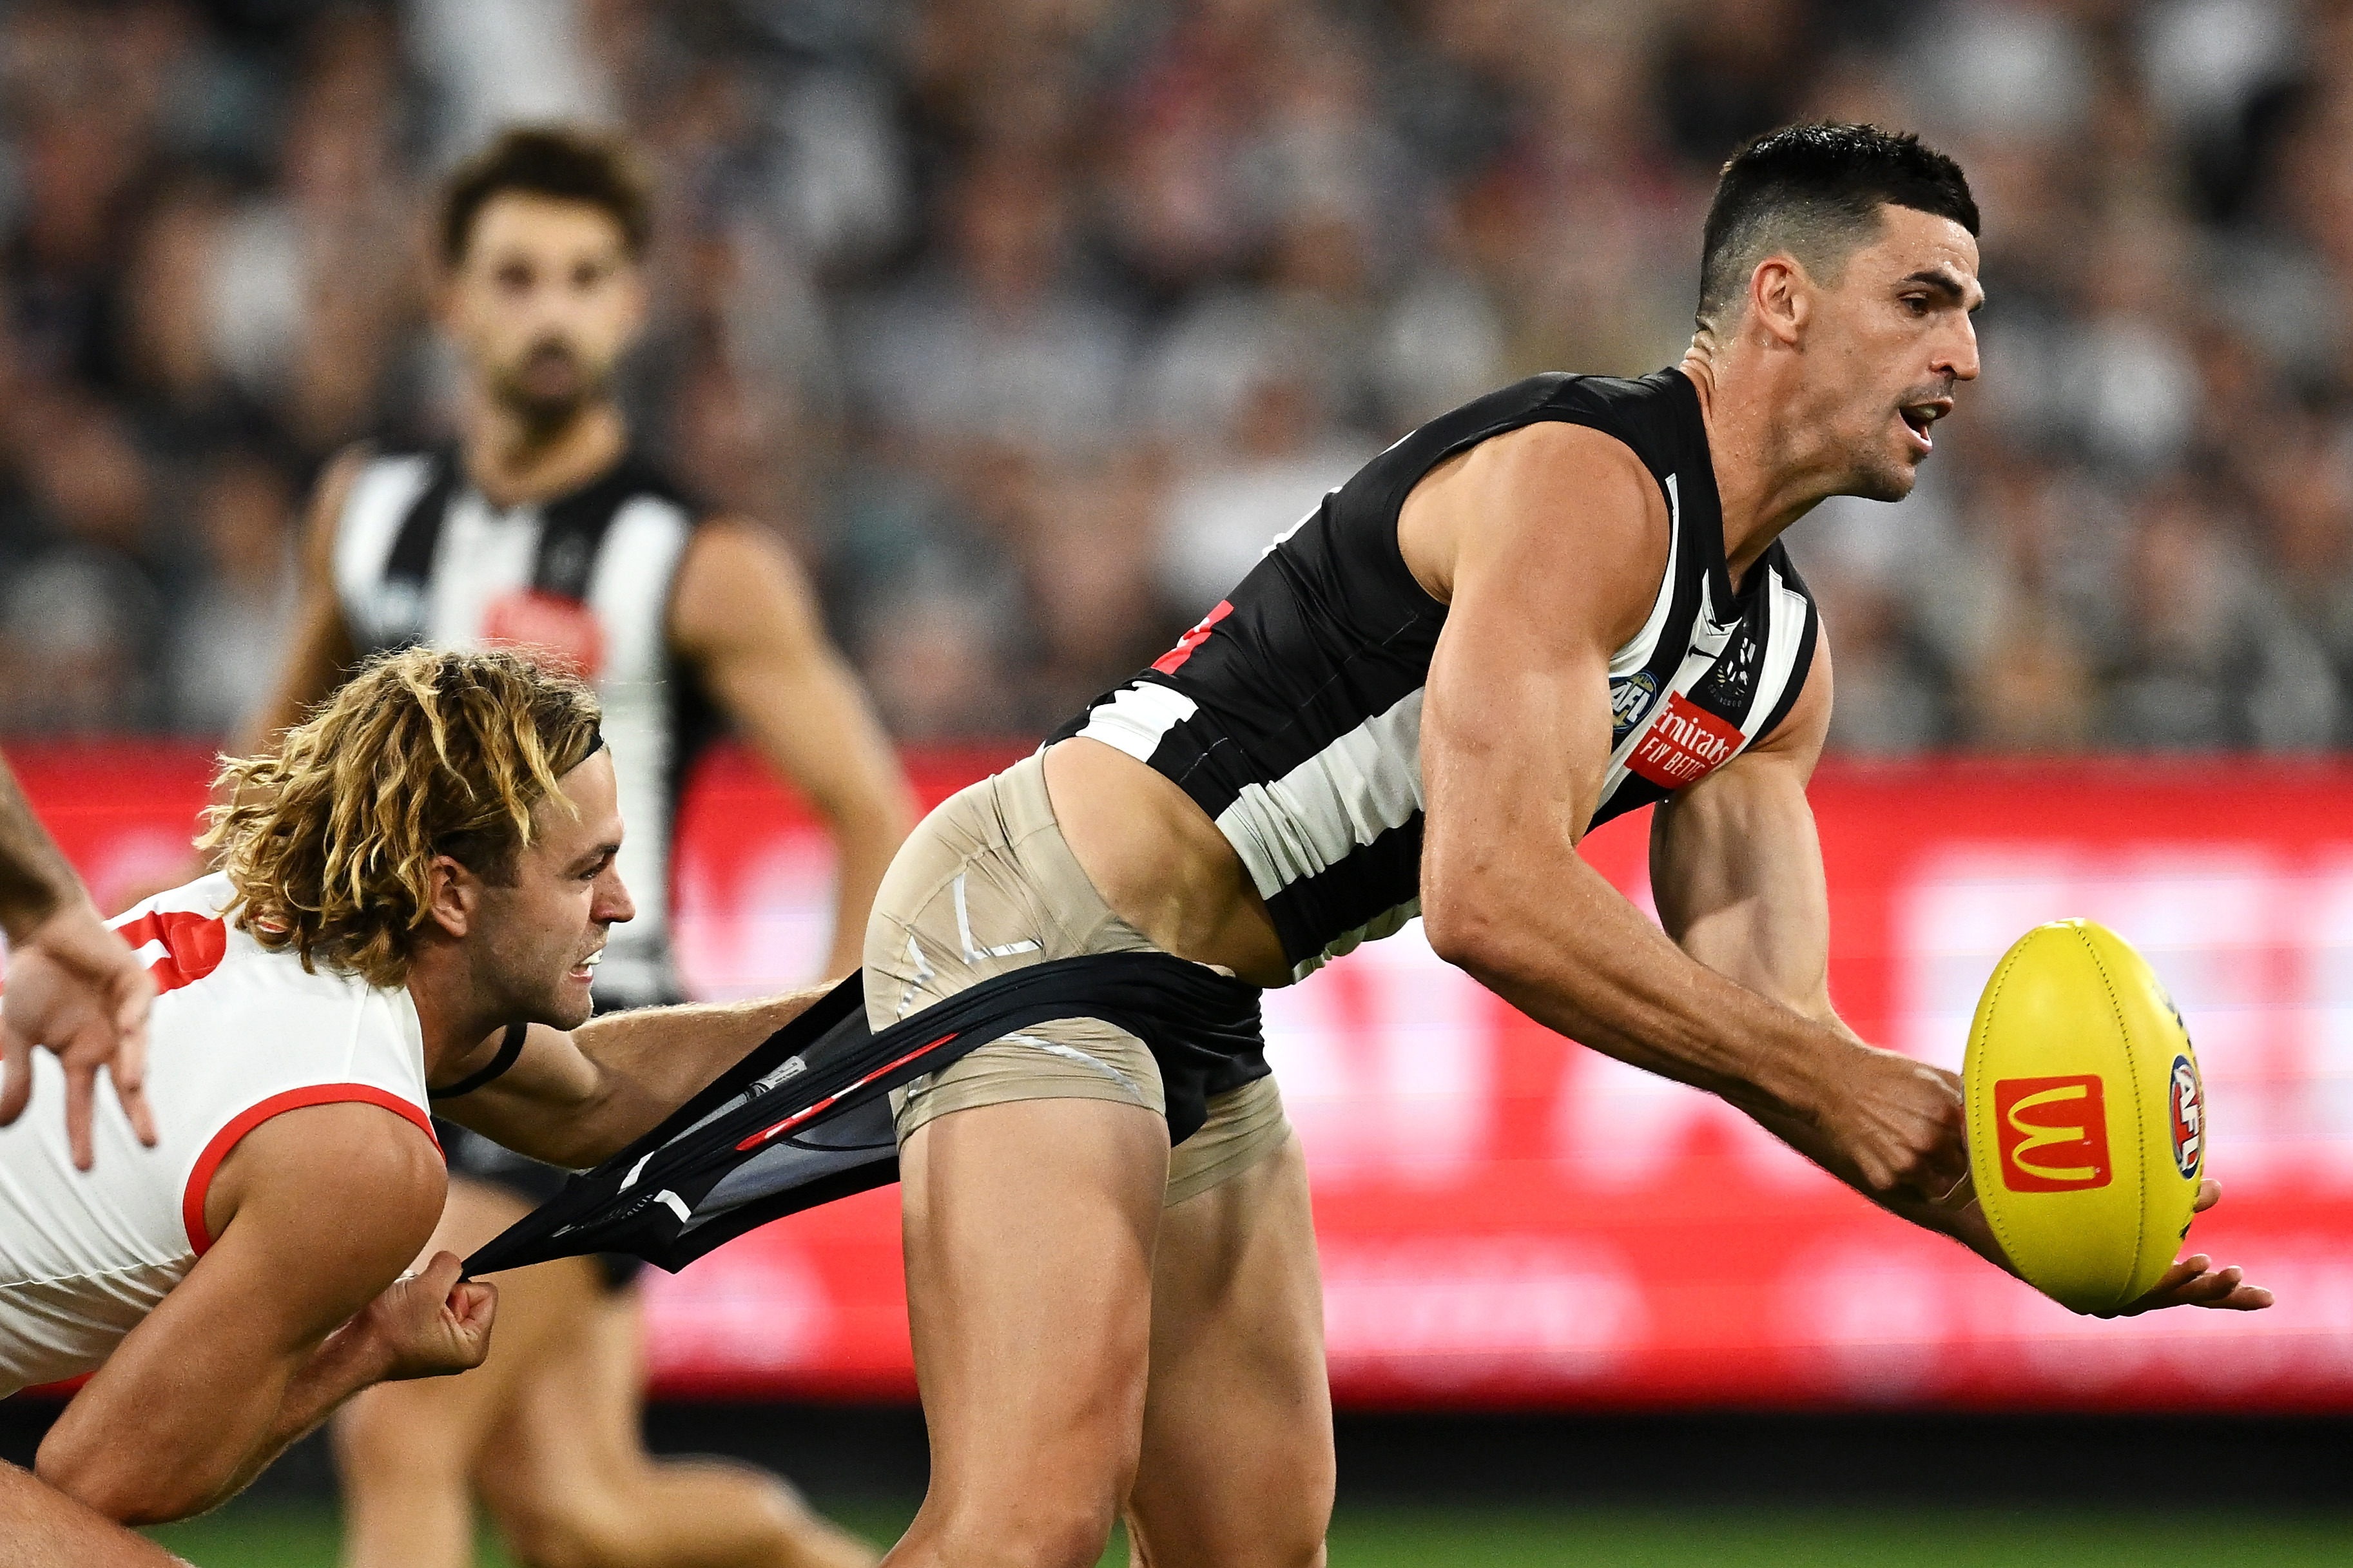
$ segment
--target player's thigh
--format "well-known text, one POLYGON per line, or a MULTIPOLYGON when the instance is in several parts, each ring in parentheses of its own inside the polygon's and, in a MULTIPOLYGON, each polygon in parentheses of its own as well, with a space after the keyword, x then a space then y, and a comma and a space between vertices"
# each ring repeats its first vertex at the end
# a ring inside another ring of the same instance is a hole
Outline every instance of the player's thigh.
POLYGON ((903 1230, 913 1347, 933 1448, 933 1481, 923 1511, 900 1554, 906 1560, 1075 1561, 1092 1534, 1096 1552, 1132 1477, 1140 1437, 1149 1347, 1152 1261, 1168 1169, 1166 1122, 1137 1105, 1088 1099, 1032 1099, 979 1106, 942 1115, 914 1131, 902 1151, 903 1230))
POLYGON ((634 1470, 647 1463, 642 1446, 641 1298, 635 1289, 606 1289, 578 1303, 567 1319, 560 1346, 522 1373, 476 1471, 485 1502, 501 1517, 531 1509, 562 1508, 584 1496, 626 1487, 634 1470))
POLYGON ((1303 1157, 1293 1134, 1274 1152, 1234 1177, 1169 1208, 1163 1217, 1155 1272, 1150 1378, 1141 1459, 1129 1506, 1143 1560, 1155 1568, 1301 1566, 1321 1563, 1335 1480, 1330 1404, 1324 1352, 1321 1286, 1303 1157))

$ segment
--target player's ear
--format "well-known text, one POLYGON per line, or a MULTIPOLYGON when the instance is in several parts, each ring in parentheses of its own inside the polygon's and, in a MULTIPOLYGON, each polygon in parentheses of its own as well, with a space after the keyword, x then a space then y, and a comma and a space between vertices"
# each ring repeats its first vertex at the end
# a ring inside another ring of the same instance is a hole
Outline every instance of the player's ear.
POLYGON ((1760 260, 1752 273, 1749 294, 1750 316, 1755 328, 1784 345, 1795 345, 1811 312, 1813 282, 1795 258, 1776 254, 1760 260))
POLYGON ((437 855, 428 868, 428 898, 427 912, 433 923, 452 939, 462 939, 469 934, 480 908, 482 885, 480 879, 450 855, 437 855))

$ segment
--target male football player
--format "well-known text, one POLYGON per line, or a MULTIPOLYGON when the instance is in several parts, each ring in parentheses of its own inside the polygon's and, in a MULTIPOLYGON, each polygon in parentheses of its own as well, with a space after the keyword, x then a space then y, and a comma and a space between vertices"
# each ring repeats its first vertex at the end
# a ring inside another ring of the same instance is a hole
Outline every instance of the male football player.
MULTIPOLYGON (((624 840, 613 763, 591 692, 512 653, 451 654, 416 649, 375 661, 271 753, 229 763, 211 841, 222 869, 139 906, 114 923, 156 985, 147 1085, 154 1110, 152 1148, 109 1102, 94 1118, 95 1168, 80 1170, 59 1118, 21 1117, 0 1139, 0 1392, 90 1373, 41 1446, 35 1474, 61 1496, 121 1521, 161 1521, 214 1507, 361 1386, 466 1369, 483 1359, 494 1305, 491 1286, 458 1282, 458 1258, 442 1251, 406 1276, 439 1219, 445 1183, 427 1105, 454 1092, 454 1115, 528 1033, 534 1069, 501 1087, 501 1135, 538 1157, 588 1164, 621 1147, 807 1004, 806 996, 723 1007, 648 1009, 589 1023, 591 983, 610 929, 634 912, 616 864, 624 840)), ((7 1558, 35 1527, 30 1513, 0 1519, 7 1558)), ((39 1053, 37 1079, 64 1070, 39 1053)))
MULTIPOLYGON (((1831 711, 1831 645, 1780 535, 1827 496, 1904 497, 1977 360, 1978 213, 1959 168, 1911 138, 1861 126, 1810 125, 1765 136, 1726 164, 1706 222, 1696 335, 1678 365, 1636 380, 1547 374, 1482 397, 1414 431, 1331 494, 1165 657, 1061 729, 1040 753, 944 803, 913 836, 882 883, 866 942, 866 1008, 877 1027, 1026 964, 1155 948, 1262 985, 1282 985, 1419 915, 1434 950, 1535 1019, 1588 1046, 1723 1096, 1878 1204, 2004 1262, 1970 1196, 1956 1077, 1860 1040, 1839 1021, 1826 990, 1827 895, 1806 789, 1831 711), (1594 825, 1648 804, 1659 930, 1578 857, 1594 825)), ((1217 1071, 1085 1018, 1009 1032, 905 1090, 898 1107, 910 1321, 933 1452, 931 1493, 890 1563, 1091 1564, 1120 1510, 1154 1568, 1319 1564, 1334 1478, 1319 1283, 1304 1167, 1262 1056, 1233 1056, 1217 1071)), ((2192 1256, 2137 1306, 2262 1307, 2270 1296, 2192 1256)))

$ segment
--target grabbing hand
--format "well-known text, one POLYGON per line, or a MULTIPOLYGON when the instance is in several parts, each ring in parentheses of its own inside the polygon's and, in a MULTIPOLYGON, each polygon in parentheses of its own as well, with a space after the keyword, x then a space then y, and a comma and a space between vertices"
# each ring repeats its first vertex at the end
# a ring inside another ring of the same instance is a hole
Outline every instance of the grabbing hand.
POLYGON ((1952 1192, 1969 1173, 1960 1080, 1956 1074, 1887 1050, 1858 1046, 1849 1071, 1817 1113, 1816 1122, 1870 1191, 1883 1196, 1905 1188, 1933 1202, 1952 1192))
MULTIPOLYGON (((2197 1254, 2178 1260, 2148 1293, 2114 1312, 2093 1314, 2103 1317, 2125 1317, 2176 1306, 2193 1306, 2232 1310, 2257 1310, 2272 1306, 2274 1298, 2268 1289, 2243 1283, 2242 1270, 2236 1265, 2214 1271, 2209 1255, 2197 1254)), ((2192 1211, 2200 1214, 2220 1202, 2220 1184, 2209 1177, 2202 1181, 2192 1211)))
POLYGON ((143 1092, 148 1014, 155 994, 153 981, 121 939, 103 926, 87 900, 77 898, 58 910, 9 951, 6 972, 0 984, 0 1127, 12 1123, 27 1104, 32 1089, 31 1051, 37 1044, 55 1051, 66 1069, 65 1114, 74 1164, 86 1172, 94 1163, 92 1127, 95 1080, 100 1068, 107 1068, 123 1110, 141 1142, 152 1148, 158 1139, 143 1092))
POLYGON ((460 1260, 453 1252, 437 1252, 419 1273, 405 1276, 385 1289, 353 1321, 351 1331, 366 1336, 386 1358, 385 1382, 462 1373, 480 1364, 488 1352, 497 1295, 495 1286, 480 1281, 459 1282, 460 1260))

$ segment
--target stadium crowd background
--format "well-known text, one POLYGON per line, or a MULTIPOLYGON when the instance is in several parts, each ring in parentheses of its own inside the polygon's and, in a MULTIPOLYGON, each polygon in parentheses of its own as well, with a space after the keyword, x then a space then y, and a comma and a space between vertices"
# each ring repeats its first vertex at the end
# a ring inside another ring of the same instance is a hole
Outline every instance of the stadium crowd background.
POLYGON ((13 740, 131 731, 222 736, 260 696, 287 611, 301 495, 340 444, 379 430, 428 441, 445 431, 448 369, 429 330, 425 211, 436 174, 512 118, 582 117, 631 126, 659 176, 654 329, 627 392, 649 441, 708 499, 771 522, 800 550, 896 733, 911 742, 1035 732, 1154 656, 1329 485, 1411 425, 1490 386, 1546 367, 1640 374, 1672 361, 1688 335, 1700 219, 1716 165, 1743 136, 1800 115, 1909 125, 1964 161, 1986 213, 1984 375, 1903 507, 1835 502, 1793 537, 1837 639, 1840 746, 1848 752, 2344 747, 2353 735, 2353 13, 2284 0, 417 0, 396 6, 279 0, 0 0, 0 733, 13 740))

